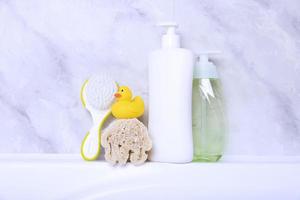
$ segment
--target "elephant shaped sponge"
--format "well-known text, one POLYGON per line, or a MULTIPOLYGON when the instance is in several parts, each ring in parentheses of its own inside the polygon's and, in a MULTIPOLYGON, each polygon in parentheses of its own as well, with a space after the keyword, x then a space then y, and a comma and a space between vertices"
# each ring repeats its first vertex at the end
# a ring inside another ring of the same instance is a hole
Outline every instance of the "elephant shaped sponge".
POLYGON ((105 150, 105 159, 109 162, 113 164, 117 164, 124 165, 128 162, 138 165, 144 163, 147 159, 149 152, 152 147, 152 142, 148 135, 148 131, 144 124, 134 117, 133 119, 118 119, 114 121, 105 129, 101 138, 101 143, 105 150))

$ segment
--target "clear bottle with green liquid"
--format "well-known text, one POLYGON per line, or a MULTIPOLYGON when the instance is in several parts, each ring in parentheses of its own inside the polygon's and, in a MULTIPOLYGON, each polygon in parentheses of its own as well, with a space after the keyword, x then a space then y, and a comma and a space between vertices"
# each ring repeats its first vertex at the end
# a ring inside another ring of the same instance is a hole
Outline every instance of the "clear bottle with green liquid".
POLYGON ((193 88, 192 109, 193 109, 192 113, 194 152, 193 162, 216 162, 222 157, 224 149, 225 142, 226 128, 224 108, 221 86, 216 66, 209 59, 208 55, 219 53, 217 52, 209 52, 205 53, 202 53, 198 56, 196 65, 194 71, 193 88))

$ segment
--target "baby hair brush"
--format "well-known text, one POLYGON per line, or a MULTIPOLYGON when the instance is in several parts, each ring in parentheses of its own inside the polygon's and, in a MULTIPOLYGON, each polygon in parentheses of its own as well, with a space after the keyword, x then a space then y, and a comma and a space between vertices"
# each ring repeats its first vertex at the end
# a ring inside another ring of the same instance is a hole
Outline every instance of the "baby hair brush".
POLYGON ((114 94, 118 88, 116 83, 109 75, 105 74, 99 74, 101 75, 94 76, 87 80, 83 85, 81 91, 81 100, 85 108, 89 111, 91 115, 93 120, 93 124, 91 128, 84 138, 82 142, 81 149, 81 155, 83 159, 89 161, 96 160, 99 156, 101 152, 101 147, 100 143, 101 139, 101 129, 104 123, 110 114, 111 112, 111 105, 114 100, 114 94))

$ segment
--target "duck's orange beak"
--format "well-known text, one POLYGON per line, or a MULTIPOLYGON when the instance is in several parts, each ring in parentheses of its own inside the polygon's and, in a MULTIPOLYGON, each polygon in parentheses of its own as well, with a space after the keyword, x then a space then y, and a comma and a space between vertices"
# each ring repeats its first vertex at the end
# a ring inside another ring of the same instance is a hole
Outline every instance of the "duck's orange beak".
POLYGON ((120 98, 121 96, 121 94, 120 93, 116 93, 113 95, 117 98, 120 98))

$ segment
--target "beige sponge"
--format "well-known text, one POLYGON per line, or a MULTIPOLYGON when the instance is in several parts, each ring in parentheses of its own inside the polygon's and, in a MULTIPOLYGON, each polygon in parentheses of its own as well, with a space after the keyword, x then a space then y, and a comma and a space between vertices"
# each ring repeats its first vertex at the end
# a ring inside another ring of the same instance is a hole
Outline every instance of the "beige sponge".
POLYGON ((111 123, 104 131, 101 138, 101 143, 105 150, 105 159, 109 162, 113 164, 118 163, 122 165, 126 164, 126 162, 130 162, 136 165, 141 164, 145 162, 148 156, 148 154, 152 147, 152 143, 148 135, 148 131, 144 124, 139 121, 139 120, 135 118, 133 119, 118 119, 111 123))

